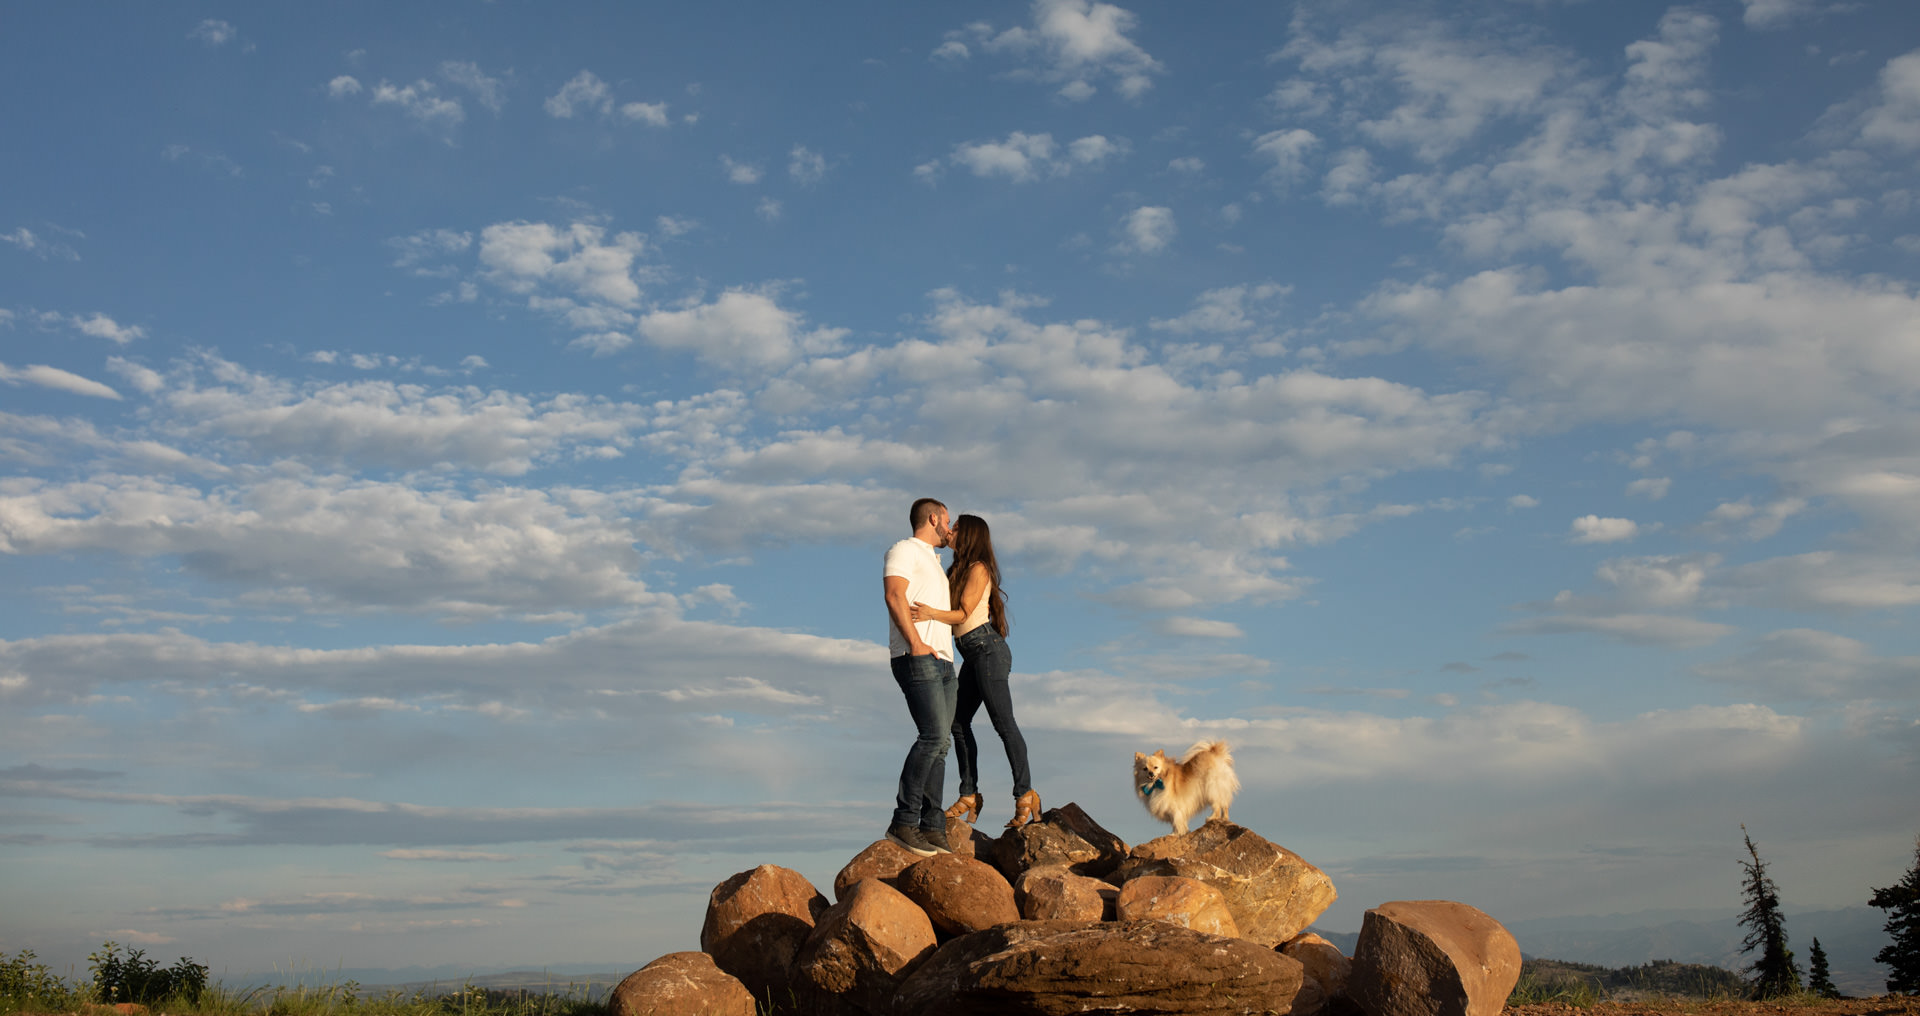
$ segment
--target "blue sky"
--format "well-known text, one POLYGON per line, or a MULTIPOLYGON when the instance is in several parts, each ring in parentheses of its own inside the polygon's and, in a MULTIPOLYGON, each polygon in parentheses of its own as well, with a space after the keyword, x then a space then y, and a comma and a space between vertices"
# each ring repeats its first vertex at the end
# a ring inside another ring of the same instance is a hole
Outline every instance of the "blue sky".
MULTIPOLYGON (((1907 866, 1920 809, 1920 299, 1920 11, 1908 4, 1762 0, 1679 6, 1626 2, 1144 4, 1042 2, 942 5, 12 5, 0 17, 0 434, 0 946, 71 964, 106 937, 235 972, 282 966, 639 962, 693 944, 710 885, 762 861, 792 865, 822 883, 882 829, 910 724, 886 670, 879 559, 923 493, 992 522, 1014 617, 1015 698, 1045 802, 1077 801, 1130 842, 1159 834, 1126 787, 1131 752, 1226 737, 1246 786, 1234 817, 1327 868, 1342 894, 1323 924, 1352 931, 1365 907, 1394 898, 1459 898, 1507 919, 1737 904, 1743 821, 1794 907, 1856 906, 1907 866)), ((1007 818, 1009 777, 984 721, 989 828, 1007 818)))

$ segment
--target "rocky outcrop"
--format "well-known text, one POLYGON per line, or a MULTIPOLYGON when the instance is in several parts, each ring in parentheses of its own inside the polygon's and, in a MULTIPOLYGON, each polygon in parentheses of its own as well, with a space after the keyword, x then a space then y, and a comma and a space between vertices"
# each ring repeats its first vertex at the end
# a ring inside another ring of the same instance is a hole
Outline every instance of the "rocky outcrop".
POLYGON ((882 1016, 889 1011, 896 988, 909 973, 936 948, 936 935, 927 913, 896 889, 874 878, 855 883, 842 901, 824 911, 794 960, 793 985, 805 1008, 817 1012, 845 1011, 848 1006, 875 1016, 882 1016))
POLYGON ((1326 939, 1316 934, 1308 933, 1297 937, 1280 946, 1280 951, 1301 963, 1306 975, 1316 981, 1329 996, 1345 995, 1352 962, 1326 939))
POLYGON ((766 998, 769 992, 784 993, 789 982, 794 958, 828 902, 806 878, 793 870, 768 864, 735 875, 713 888, 699 940, 702 952, 711 956, 718 968, 744 984, 753 998, 766 998))
POLYGON ((755 998, 740 981, 717 967, 712 957, 704 952, 676 952, 660 957, 623 979, 613 990, 608 1000, 611 1016, 675 1016, 679 1014, 700 1013, 716 1016, 756 1016, 755 998))
POLYGON ((1493 918, 1466 904, 1438 900, 1389 902, 1366 912, 1352 962, 1346 994, 1369 1016, 1498 1016, 1518 979, 1522 957, 1513 936, 1493 918))
POLYGON ((874 842, 852 858, 835 877, 833 885, 835 903, 844 901, 853 886, 864 879, 875 879, 892 884, 897 875, 907 867, 923 858, 885 838, 874 842))
POLYGON ((1027 869, 1014 885, 1016 905, 1022 918, 1028 920, 1066 920, 1092 922, 1113 919, 1118 890, 1104 881, 1075 874, 1064 866, 1048 866, 1027 869))
POLYGON ((937 932, 947 936, 961 935, 1020 919, 1013 888, 994 866, 950 852, 919 860, 896 876, 895 884, 901 892, 924 910, 937 932))
POLYGON ((1116 903, 1116 919, 1121 921, 1157 920, 1209 934, 1225 937, 1239 937, 1239 930, 1223 896, 1217 889, 1197 880, 1175 876, 1141 876, 1129 880, 1119 891, 1116 903))
POLYGON ((994 842, 992 861, 1011 883, 1028 869, 1063 865, 1078 874, 1101 878, 1126 859, 1126 844, 1096 823, 1076 804, 1070 804, 1047 811, 1039 821, 1009 829, 994 842))
POLYGON ((1216 888, 1224 896, 1242 937, 1272 948, 1298 935, 1329 907, 1337 895, 1329 876, 1303 858, 1245 828, 1229 822, 1210 821, 1194 832, 1166 836, 1138 845, 1107 879, 1117 885, 1141 876, 1179 876, 1195 879, 1216 888))
POLYGON ((995 840, 959 818, 948 816, 945 821, 947 841, 952 852, 961 856, 987 861, 991 856, 995 840))
POLYGON ((952 940, 904 982, 894 1002, 896 1016, 979 1016, 1015 1013, 1048 1016, 1083 1013, 1266 1014, 1287 1012, 1302 981, 1301 967, 1290 958, 1241 939, 1226 939, 1155 921, 1094 923, 1041 921, 1008 924, 952 940))

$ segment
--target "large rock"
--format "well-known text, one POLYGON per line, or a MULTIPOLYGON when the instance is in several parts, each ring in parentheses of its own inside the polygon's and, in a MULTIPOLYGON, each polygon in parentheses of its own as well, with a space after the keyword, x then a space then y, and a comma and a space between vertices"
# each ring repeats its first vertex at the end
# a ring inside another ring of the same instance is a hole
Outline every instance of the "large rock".
POLYGON ((992 861, 1010 882, 1016 881, 1023 872, 1032 868, 1064 865, 1079 874, 1102 878, 1126 859, 1126 844, 1093 821, 1077 804, 1070 804, 1045 812, 1039 821, 1008 829, 994 843, 992 861))
POLYGON ((731 877, 713 889, 699 939, 702 952, 711 955, 718 968, 738 979, 756 999, 785 994, 795 956, 828 902, 805 877, 792 870, 772 865, 762 865, 731 877))
POLYGON ((1383 904, 1365 913, 1349 976, 1346 994, 1369 1016, 1498 1016, 1518 979, 1522 958, 1515 939, 1500 923, 1474 907, 1450 901, 1402 901, 1383 904))
POLYGON ((991 857, 994 840, 960 818, 948 816, 945 821, 947 840, 951 851, 963 857, 976 858, 985 861, 991 857))
POLYGON ((614 989, 609 999, 610 1016, 677 1016, 694 1012, 714 1016, 756 1016, 755 998, 740 981, 717 967, 712 957, 704 952, 676 952, 658 958, 623 979, 614 989))
POLYGON ((1014 885, 1015 899, 1021 918, 1028 920, 1065 920, 1089 922, 1113 919, 1118 892, 1113 886, 1101 880, 1075 874, 1064 866, 1047 866, 1027 869, 1014 885))
POLYGON ((836 875, 833 885, 835 902, 843 902, 853 886, 866 879, 876 879, 891 884, 899 873, 923 857, 884 838, 872 843, 858 854, 836 875))
POLYGON ((1118 921, 1157 920, 1209 934, 1227 937, 1239 937, 1239 930, 1223 896, 1217 889, 1197 880, 1175 876, 1141 876, 1129 880, 1118 892, 1115 916, 1118 921))
POLYGON ((1345 995, 1352 963, 1336 946, 1318 934, 1307 933, 1293 939, 1279 947, 1282 953, 1300 962, 1307 976, 1316 981, 1329 997, 1345 995))
POLYGON ((1330 906, 1337 894, 1329 876, 1299 856, 1245 828, 1229 822, 1211 821, 1191 833, 1165 836, 1134 847, 1130 857, 1106 877, 1117 886, 1140 876, 1181 876, 1205 882, 1222 893, 1243 937, 1271 948, 1297 936, 1330 906))
POLYGON ((947 935, 961 935, 1020 919, 1013 888, 994 866, 956 853, 947 853, 919 860, 899 874, 894 883, 898 889, 926 912, 937 932, 947 935))
POLYGON ((1040 921, 1009 924, 951 940, 903 983, 895 999, 895 1016, 1001 1016, 1008 1013, 1041 1016, 1088 1013, 1206 1014, 1210 1016, 1287 1013, 1303 979, 1298 962, 1242 939, 1224 939, 1157 921, 1095 923, 1040 921))
POLYGON ((794 960, 794 985, 807 1009, 817 1012, 845 1011, 847 1006, 877 1016, 887 1013, 899 983, 936 948, 935 930, 926 913, 898 890, 874 878, 854 884, 843 901, 824 911, 794 960))

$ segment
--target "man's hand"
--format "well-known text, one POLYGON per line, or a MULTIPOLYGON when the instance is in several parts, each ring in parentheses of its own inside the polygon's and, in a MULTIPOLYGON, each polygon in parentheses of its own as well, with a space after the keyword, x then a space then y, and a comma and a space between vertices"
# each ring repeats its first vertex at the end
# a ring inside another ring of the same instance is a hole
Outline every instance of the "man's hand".
POLYGON ((901 576, 885 576, 883 580, 884 597, 890 617, 909 645, 910 655, 921 656, 933 654, 934 649, 921 638, 911 616, 912 610, 906 596, 908 580, 901 576))

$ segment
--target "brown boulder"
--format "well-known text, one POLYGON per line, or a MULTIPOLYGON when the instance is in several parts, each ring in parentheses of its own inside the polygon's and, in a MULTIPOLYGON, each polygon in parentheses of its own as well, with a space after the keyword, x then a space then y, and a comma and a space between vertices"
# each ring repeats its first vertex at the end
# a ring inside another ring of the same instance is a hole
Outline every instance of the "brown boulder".
POLYGON ((742 983, 716 966, 712 957, 703 952, 676 952, 660 957, 624 978, 614 989, 608 1001, 611 1016, 665 1016, 694 1013, 711 1014, 715 1016, 756 1016, 755 998, 742 983))
POLYGON ((1113 919, 1118 891, 1107 882, 1073 873, 1064 866, 1048 866, 1027 869, 1014 885, 1016 905, 1022 918, 1028 920, 1068 920, 1090 922, 1113 919))
POLYGON ((1207 883, 1222 893, 1243 937, 1271 948, 1298 935, 1328 908, 1338 895, 1328 875, 1290 851, 1234 823, 1212 820, 1190 833, 1165 836, 1134 847, 1130 857, 1106 877, 1117 886, 1139 876, 1183 876, 1207 883))
POLYGON ((895 998, 895 1016, 981 1016, 1143 1012, 1215 1016, 1286 1013, 1301 983, 1301 966, 1290 958, 1240 939, 1224 939, 1157 921, 1095 923, 1038 920, 1004 925, 951 940, 904 982, 895 998))
POLYGON ((1294 938, 1280 947, 1282 953, 1300 962, 1307 976, 1316 981, 1329 997, 1345 995, 1352 963, 1338 948, 1320 935, 1309 933, 1294 938))
POLYGON ((1515 939, 1500 923, 1474 907, 1450 901, 1402 901, 1383 904, 1365 913, 1349 976, 1347 994, 1369 1016, 1498 1016, 1518 979, 1522 959, 1515 939))
POLYGON ((1070 803, 1062 807, 1049 810, 1038 821, 1006 830, 994 843, 991 860, 1010 881, 1016 881, 1027 869, 1050 866, 1066 866, 1078 874, 1102 878, 1126 859, 1126 844, 1093 821, 1077 804, 1070 803))
POLYGON ((702 952, 711 955, 718 968, 742 982, 754 998, 786 992, 794 957, 828 902, 805 877, 792 870, 772 865, 762 865, 731 877, 713 889, 699 939, 702 952))
POLYGON ((923 857, 885 838, 872 843, 853 858, 836 876, 833 885, 835 902, 845 901, 849 890, 860 881, 872 878, 891 884, 899 873, 923 857))
POLYGON ((937 932, 947 935, 961 935, 1020 919, 1013 888, 994 866, 949 852, 922 859, 905 869, 894 881, 898 889, 926 912, 937 932))
POLYGON ((987 860, 991 855, 995 839, 981 832, 961 819, 949 816, 945 821, 948 844, 952 853, 965 857, 987 860))
POLYGON ((1118 892, 1115 914, 1118 921, 1157 920, 1205 933, 1225 937, 1239 937, 1239 930, 1222 894, 1217 889, 1197 880, 1175 876, 1141 876, 1129 880, 1118 892))
POLYGON ((852 886, 843 901, 825 910, 794 959, 794 987, 811 1002, 806 1006, 815 1011, 843 1010, 848 1005, 869 1013, 885 1014, 898 985, 937 946, 934 928, 926 913, 899 891, 876 879, 866 879, 852 886))

